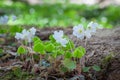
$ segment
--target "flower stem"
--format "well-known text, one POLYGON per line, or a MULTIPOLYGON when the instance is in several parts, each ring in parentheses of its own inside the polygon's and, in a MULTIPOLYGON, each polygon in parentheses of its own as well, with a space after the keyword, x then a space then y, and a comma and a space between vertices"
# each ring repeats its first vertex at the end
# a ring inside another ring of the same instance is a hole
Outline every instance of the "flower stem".
MULTIPOLYGON (((80 60, 81 66, 82 68, 85 67, 85 60, 86 62, 85 57, 84 55, 80 60)), ((85 38, 85 44, 84 45, 87 50, 87 38, 85 38)))

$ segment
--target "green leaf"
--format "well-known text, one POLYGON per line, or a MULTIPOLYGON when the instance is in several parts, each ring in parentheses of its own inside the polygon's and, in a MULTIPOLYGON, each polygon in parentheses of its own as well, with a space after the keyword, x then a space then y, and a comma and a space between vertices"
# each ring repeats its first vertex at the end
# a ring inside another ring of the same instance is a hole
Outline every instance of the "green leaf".
POLYGON ((41 54, 45 54, 44 47, 45 46, 41 43, 39 42, 33 46, 33 50, 36 52, 40 53, 41 54))
POLYGON ((52 53, 52 55, 55 59, 57 57, 57 53, 52 53))
POLYGON ((38 43, 42 43, 42 42, 39 37, 35 36, 33 39, 34 46, 35 45, 38 43))
POLYGON ((3 49, 0 48, 0 54, 2 54, 3 53, 3 49))
POLYGON ((16 26, 11 26, 9 30, 11 31, 8 31, 12 33, 21 32, 22 31, 22 27, 16 26))
POLYGON ((33 58, 38 61, 39 61, 39 56, 37 54, 33 54, 33 58))
POLYGON ((3 55, 4 50, 0 48, 0 57, 4 56, 3 55))
POLYGON ((58 51, 54 50, 53 51, 51 54, 52 57, 55 58, 57 57, 57 52, 58 51))
POLYGON ((25 48, 22 46, 21 46, 17 49, 17 53, 20 55, 21 54, 25 54, 27 52, 25 48))
POLYGON ((33 42, 37 41, 41 41, 39 37, 35 36, 33 39, 33 42))
POLYGON ((65 53, 65 58, 71 58, 72 57, 72 53, 68 52, 65 53))
POLYGON ((74 43, 71 41, 69 41, 68 45, 67 43, 65 49, 69 50, 74 49, 74 43))
POLYGON ((53 37, 53 35, 50 35, 49 38, 51 42, 56 42, 56 41, 53 37))
POLYGON ((73 61, 69 59, 66 59, 63 61, 63 65, 70 70, 72 70, 76 68, 76 63, 73 61))
POLYGON ((57 55, 62 55, 66 52, 64 50, 60 49, 56 49, 57 55))
POLYGON ((91 67, 84 67, 83 70, 83 72, 89 72, 90 68, 91 67))
POLYGON ((98 71, 102 70, 101 69, 100 66, 96 65, 92 66, 93 70, 98 71))
POLYGON ((43 43, 42 42, 41 40, 37 40, 33 42, 34 44, 35 45, 39 43, 43 43))
POLYGON ((45 50, 48 52, 52 52, 55 48, 55 46, 51 43, 50 43, 45 46, 45 50))
POLYGON ((61 69, 60 70, 65 73, 65 72, 69 71, 67 70, 69 69, 63 66, 59 68, 61 69))
POLYGON ((80 46, 81 47, 76 48, 74 52, 73 53, 73 57, 78 58, 80 58, 84 56, 85 54, 85 48, 84 48, 80 46))
POLYGON ((22 31, 22 27, 18 26, 11 26, 9 30, 8 28, 8 33, 9 31, 11 36, 15 36, 16 31, 17 32, 21 32, 22 31))
POLYGON ((0 30, 0 34, 3 34, 8 32, 8 30, 6 28, 4 29, 1 28, 0 30))

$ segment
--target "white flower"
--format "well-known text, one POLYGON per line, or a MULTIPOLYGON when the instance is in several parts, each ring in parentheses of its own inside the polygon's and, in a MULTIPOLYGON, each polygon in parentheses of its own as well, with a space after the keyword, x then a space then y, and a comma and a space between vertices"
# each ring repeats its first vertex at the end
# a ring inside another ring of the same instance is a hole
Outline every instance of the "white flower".
POLYGON ((69 41, 65 38, 63 38, 64 34, 62 30, 58 31, 54 31, 53 38, 55 39, 57 43, 59 43, 64 47, 66 47, 66 45, 68 42, 69 41))
POLYGON ((63 37, 63 31, 61 30, 59 31, 54 31, 54 33, 53 37, 56 41, 57 42, 59 43, 61 38, 63 37))
POLYGON ((86 30, 84 33, 85 37, 87 38, 91 38, 92 34, 91 36, 91 31, 90 30, 86 30))
POLYGON ((85 30, 82 24, 80 24, 77 26, 73 27, 73 35, 82 40, 83 39, 86 37, 86 38, 90 38, 91 37, 94 32, 95 34, 97 27, 98 29, 98 24, 93 22, 90 22, 87 26, 87 28, 85 30))
POLYGON ((36 29, 33 27, 29 29, 29 33, 28 42, 31 42, 33 37, 34 37, 35 33, 36 33, 36 29))
POLYGON ((28 39, 30 36, 30 32, 25 29, 22 31, 23 39, 24 40, 28 40, 28 39))
POLYGON ((33 35, 35 35, 36 31, 37 30, 33 27, 31 28, 30 29, 30 33, 33 35))
POLYGON ((68 42, 69 41, 65 38, 61 38, 60 40, 60 44, 64 47, 66 47, 66 45, 68 42))
POLYGON ((9 17, 5 15, 5 16, 0 17, 0 24, 7 24, 9 18, 7 18, 9 17))
POLYGON ((54 31, 54 36, 57 37, 63 37, 63 33, 64 34, 62 30, 58 30, 60 31, 54 31))
POLYGON ((18 40, 23 38, 23 35, 22 34, 17 32, 15 36, 16 39, 18 40))
POLYGON ((32 28, 29 30, 24 29, 21 33, 16 33, 15 38, 19 40, 25 40, 29 42, 32 42, 32 38, 34 37, 36 30, 35 28, 32 28))
POLYGON ((87 30, 89 30, 93 33, 95 33, 98 26, 98 24, 93 22, 90 22, 87 26, 87 30))
POLYGON ((84 28, 82 24, 78 24, 80 25, 73 27, 73 35, 80 39, 84 39, 84 28))

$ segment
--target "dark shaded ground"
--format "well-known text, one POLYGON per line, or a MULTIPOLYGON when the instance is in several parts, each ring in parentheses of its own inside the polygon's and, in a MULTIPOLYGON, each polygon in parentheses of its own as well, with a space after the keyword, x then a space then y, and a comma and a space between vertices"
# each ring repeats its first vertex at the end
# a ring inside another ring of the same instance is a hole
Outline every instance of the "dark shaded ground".
MULTIPOLYGON (((113 29, 106 29, 98 30, 96 34, 93 36, 92 37, 92 38, 88 40, 87 45, 88 46, 84 46, 84 42, 85 42, 84 40, 82 41, 78 39, 72 35, 72 28, 65 28, 67 29, 59 28, 45 28, 37 31, 36 35, 40 37, 43 40, 48 40, 49 35, 53 33, 53 31, 58 30, 62 30, 60 29, 64 30, 65 34, 66 34, 75 42, 76 46, 80 46, 81 45, 85 47, 86 47, 87 51, 86 56, 86 66, 90 66, 96 64, 101 66, 102 70, 99 72, 94 73, 94 72, 91 71, 90 73, 94 74, 96 78, 91 79, 90 77, 89 79, 88 73, 82 73, 86 75, 86 80, 120 80, 120 27, 117 28, 113 29)), ((1 58, 0 56, 0 69, 4 69, 1 67, 5 67, 9 69, 10 68, 5 66, 13 65, 13 62, 15 62, 17 63, 14 63, 14 65, 16 64, 20 64, 19 60, 14 61, 13 59, 11 62, 10 61, 8 58, 9 61, 5 61, 4 60, 2 56, 1 58), (2 63, 3 61, 5 62, 4 64, 2 63), (8 62, 10 63, 6 63, 8 62)), ((10 51, 6 52, 6 53, 10 52, 14 52, 16 49, 15 47, 11 48, 6 45, 7 47, 10 51)), ((0 72, 0 76, 5 76, 1 73, 3 72, 0 72)), ((1 45, 0 46, 1 47, 7 48, 5 46, 1 45)), ((6 56, 9 57, 11 60, 13 57, 6 56)))

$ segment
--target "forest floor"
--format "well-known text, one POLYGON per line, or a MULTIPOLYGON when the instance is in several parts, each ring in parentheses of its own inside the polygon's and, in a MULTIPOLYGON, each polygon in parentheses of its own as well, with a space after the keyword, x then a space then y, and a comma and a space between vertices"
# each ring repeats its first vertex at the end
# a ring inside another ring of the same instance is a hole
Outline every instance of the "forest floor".
MULTIPOLYGON (((36 35, 40 37, 43 40, 48 40, 49 35, 53 33, 53 31, 58 30, 62 30, 64 31, 66 35, 68 35, 70 39, 72 39, 75 43, 76 46, 83 46, 85 47, 87 52, 85 56, 86 57, 85 64, 87 66, 91 66, 95 64, 100 66, 101 67, 101 71, 97 72, 93 72, 91 71, 88 73, 83 73, 81 74, 85 75, 86 80, 120 80, 120 27, 116 27, 118 28, 110 29, 102 29, 98 30, 96 34, 89 39, 88 38, 87 45, 88 46, 84 46, 84 42, 86 41, 82 40, 82 41, 78 39, 72 35, 72 28, 44 28, 37 31, 36 35), (89 78, 91 77, 87 75, 90 73, 96 77, 93 78, 89 78)), ((15 42, 16 41, 12 38, 7 39, 7 35, 6 37, 1 37, 0 40, 4 42, 1 45, 0 43, 0 48, 4 49, 4 53, 1 57, 0 55, 0 80, 15 80, 17 79, 16 78, 14 79, 14 76, 10 75, 12 73, 8 73, 10 72, 12 68, 10 68, 16 66, 14 65, 19 65, 22 63, 19 60, 15 59, 14 53, 15 54, 17 49, 16 46, 10 44, 15 42), (9 75, 9 78, 8 76, 9 75)), ((34 78, 24 79, 27 80, 40 80, 35 77, 34 78)), ((23 78, 22 80, 24 80, 23 78)))

